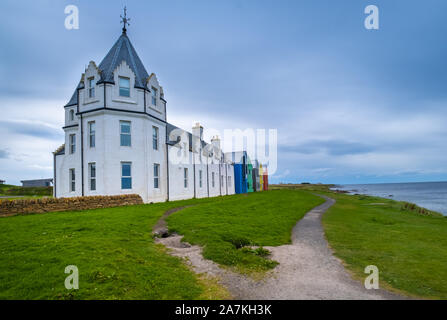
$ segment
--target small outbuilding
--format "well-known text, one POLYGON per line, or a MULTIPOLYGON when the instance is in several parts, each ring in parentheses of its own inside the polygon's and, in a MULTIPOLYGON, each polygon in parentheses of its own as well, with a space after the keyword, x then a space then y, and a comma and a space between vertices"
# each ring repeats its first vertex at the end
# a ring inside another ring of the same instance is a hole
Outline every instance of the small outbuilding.
POLYGON ((268 186, 269 185, 268 178, 268 171, 267 167, 264 168, 263 177, 263 190, 267 190, 269 189, 268 186))
POLYGON ((247 192, 254 192, 254 188, 253 171, 253 166, 249 157, 247 157, 247 192))
POLYGON ((53 182, 53 179, 51 178, 47 179, 43 179, 29 180, 22 180, 21 182, 23 187, 48 187, 52 186, 53 182))
POLYGON ((248 160, 248 156, 246 151, 240 151, 238 152, 230 152, 225 154, 225 158, 234 163, 234 168, 235 192, 236 194, 247 193, 248 181, 248 173, 247 175, 248 168, 247 164, 248 160))
POLYGON ((5 184, 5 180, 0 180, 0 184, 5 184))

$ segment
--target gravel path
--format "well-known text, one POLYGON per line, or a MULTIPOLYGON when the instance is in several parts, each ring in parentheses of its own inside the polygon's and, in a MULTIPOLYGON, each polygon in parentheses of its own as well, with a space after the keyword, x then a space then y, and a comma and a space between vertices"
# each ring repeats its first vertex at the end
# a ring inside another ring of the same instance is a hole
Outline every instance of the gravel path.
POLYGON ((305 217, 298 222, 292 231, 292 244, 275 247, 264 247, 273 253, 270 258, 281 263, 263 279, 258 281, 252 279, 221 268, 213 262, 203 258, 201 248, 181 242, 182 236, 175 235, 167 238, 156 239, 170 249, 172 255, 184 258, 196 273, 207 274, 212 277, 217 277, 224 286, 226 286, 235 299, 265 299, 272 300, 283 299, 287 300, 318 299, 401 299, 405 298, 382 290, 368 290, 364 288, 363 283, 353 280, 342 264, 332 253, 325 238, 324 232, 321 222, 321 216, 336 201, 325 196, 326 202, 307 213, 305 217))

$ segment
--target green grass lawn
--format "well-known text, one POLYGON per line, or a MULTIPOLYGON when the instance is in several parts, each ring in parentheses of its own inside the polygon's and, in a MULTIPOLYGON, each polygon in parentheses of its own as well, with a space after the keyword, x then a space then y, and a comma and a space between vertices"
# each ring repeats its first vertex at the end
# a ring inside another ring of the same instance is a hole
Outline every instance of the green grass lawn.
POLYGON ((170 216, 167 220, 169 229, 185 236, 184 240, 192 244, 197 244, 203 246, 203 256, 224 266, 233 267, 239 271, 248 273, 265 271, 274 267, 276 263, 262 256, 262 250, 255 252, 245 249, 240 249, 241 246, 249 245, 262 246, 277 246, 290 243, 292 228, 306 213, 314 207, 324 202, 323 199, 306 192, 291 190, 280 190, 242 195, 220 203, 209 203, 185 209, 170 216))
POLYGON ((72 212, 65 212, 29 215, 0 218, 0 299, 192 299, 229 298, 228 292, 213 281, 196 275, 179 259, 169 255, 163 246, 155 244, 151 234, 153 227, 167 209, 188 205, 195 205, 175 213, 167 219, 170 230, 185 235, 185 241, 204 246, 204 256, 220 264, 245 273, 265 272, 275 266, 275 262, 265 258, 262 250, 255 251, 242 248, 247 245, 264 246, 277 246, 290 243, 291 229, 307 211, 325 201, 311 193, 316 192, 329 195, 338 201, 322 218, 328 240, 337 255, 359 280, 367 276, 362 272, 367 265, 375 265, 379 268, 382 287, 392 288, 418 296, 432 298, 447 298, 447 218, 434 214, 422 215, 417 208, 387 199, 329 193, 326 186, 294 186, 294 190, 283 189, 266 192, 215 198, 72 212), (69 291, 64 288, 65 268, 69 265, 77 265, 80 275, 80 289, 69 291))
POLYGON ((193 299, 228 298, 228 293, 213 282, 196 276, 177 258, 168 255, 163 247, 154 243, 151 233, 152 227, 166 210, 188 204, 212 201, 216 203, 225 202, 223 198, 214 199, 194 200, 73 212, 62 212, 0 218, 0 299, 193 299), (79 290, 65 290, 64 281, 67 276, 64 272, 67 265, 76 265, 79 270, 79 290))
POLYGON ((381 283, 383 287, 392 288, 420 297, 447 299, 447 218, 436 214, 424 215, 410 211, 401 203, 386 199, 362 196, 352 196, 332 193, 328 195, 336 199, 337 203, 323 216, 323 222, 328 240, 336 255, 343 260, 356 277, 363 279, 367 276, 363 272, 366 265, 376 265, 379 269, 381 283))

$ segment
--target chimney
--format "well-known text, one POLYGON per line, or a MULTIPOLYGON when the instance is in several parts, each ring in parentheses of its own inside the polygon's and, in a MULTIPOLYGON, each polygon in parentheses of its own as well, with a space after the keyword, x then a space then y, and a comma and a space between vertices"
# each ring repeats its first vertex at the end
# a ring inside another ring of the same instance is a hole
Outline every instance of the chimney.
POLYGON ((221 149, 221 142, 218 136, 214 136, 211 140, 212 145, 219 150, 221 149))
POLYGON ((200 140, 203 140, 203 128, 198 122, 193 126, 192 130, 192 134, 197 137, 199 137, 200 140))
POLYGON ((199 124, 201 123, 196 123, 192 128, 192 141, 193 147, 192 145, 193 151, 194 152, 200 152, 201 142, 203 139, 203 127, 199 124))

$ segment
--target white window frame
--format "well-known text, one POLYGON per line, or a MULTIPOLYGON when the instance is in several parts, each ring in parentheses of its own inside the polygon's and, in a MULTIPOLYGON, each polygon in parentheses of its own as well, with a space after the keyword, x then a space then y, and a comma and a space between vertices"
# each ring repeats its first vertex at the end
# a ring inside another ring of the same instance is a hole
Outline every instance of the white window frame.
POLYGON ((188 188, 188 168, 184 168, 184 188, 188 188))
POLYGON ((69 150, 70 154, 74 154, 76 151, 76 134, 70 134, 69 137, 69 150))
POLYGON ((90 121, 89 123, 88 121, 89 139, 89 147, 91 148, 95 148, 96 144, 96 125, 95 121, 90 121), (92 129, 93 127, 93 131, 92 129))
POLYGON ((125 120, 121 120, 119 121, 120 139, 120 146, 123 147, 131 147, 132 145, 132 125, 131 121, 125 120), (129 141, 129 145, 124 145, 123 146, 121 137, 123 136, 126 135, 130 137, 129 141), (128 123, 129 125, 129 133, 122 132, 122 124, 124 123, 128 123))
POLYGON ((154 163, 154 188, 156 189, 160 189, 160 164, 154 163))
POLYGON ((89 98, 94 98, 95 96, 95 88, 94 79, 95 81, 94 77, 90 77, 89 79, 88 77, 88 94, 89 98))
POLYGON ((74 109, 71 109, 69 112, 69 121, 74 121, 74 109))
POLYGON ((94 162, 92 162, 88 164, 89 183, 89 187, 90 191, 96 191, 96 163, 94 162), (94 169, 94 176, 92 173, 92 169, 94 169), (94 183, 94 187, 92 187, 93 184, 91 183, 94 183))
POLYGON ((126 161, 122 161, 121 164, 120 168, 121 182, 121 190, 131 190, 132 188, 132 162, 126 161), (130 176, 123 176, 123 166, 125 165, 129 165, 130 167, 130 176), (123 178, 129 178, 130 180, 130 188, 123 188, 123 178))
POLYGON ((119 89, 118 87, 119 92, 119 96, 124 97, 130 98, 129 97, 131 96, 131 92, 130 88, 131 86, 131 82, 129 77, 119 76, 118 79, 118 83, 119 89), (127 87, 121 86, 121 80, 128 80, 129 86, 130 87, 127 87), (121 89, 127 90, 128 94, 129 95, 122 95, 121 89))
POLYGON ((74 168, 70 168, 69 171, 70 192, 75 192, 76 190, 76 175, 75 170, 74 168))
POLYGON ((153 150, 158 150, 159 148, 159 128, 155 126, 152 126, 152 138, 153 150))
POLYGON ((152 94, 152 104, 153 106, 157 106, 157 105, 158 89, 154 87, 151 88, 152 94))

